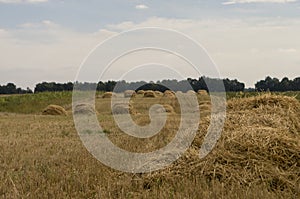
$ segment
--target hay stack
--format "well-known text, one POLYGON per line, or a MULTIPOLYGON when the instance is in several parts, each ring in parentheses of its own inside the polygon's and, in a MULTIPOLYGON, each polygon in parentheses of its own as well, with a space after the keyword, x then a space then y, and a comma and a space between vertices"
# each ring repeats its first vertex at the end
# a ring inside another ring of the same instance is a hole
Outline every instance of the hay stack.
POLYGON ((62 115, 66 116, 67 114, 66 110, 62 107, 57 105, 49 105, 49 106, 45 108, 42 112, 43 115, 62 115))
POLYGON ((116 95, 112 92, 105 92, 102 97, 103 98, 111 98, 116 95))
POLYGON ((147 90, 149 91, 145 91, 144 94, 144 98, 155 98, 156 96, 154 92, 155 91, 147 90))
POLYGON ((261 95, 263 96, 229 100, 228 107, 227 118, 222 135, 215 147, 204 159, 199 159, 199 150, 201 147, 208 128, 210 124, 210 116, 205 117, 201 120, 200 131, 197 135, 190 149, 177 161, 167 168, 144 176, 149 184, 158 179, 165 182, 179 180, 185 177, 193 176, 205 179, 208 183, 213 182, 222 183, 225 189, 234 186, 238 186, 245 189, 250 186, 261 186, 269 191, 293 193, 299 193, 300 165, 300 102, 293 98, 289 97, 270 95, 261 95))
POLYGON ((163 97, 168 98, 176 98, 175 92, 174 91, 166 90, 164 93, 163 97))
POLYGON ((139 90, 138 89, 137 94, 142 95, 144 95, 145 91, 143 90, 139 90))
POLYGON ((197 93, 193 90, 189 90, 188 92, 187 90, 187 94, 191 95, 195 95, 197 93))
POLYGON ((127 98, 135 97, 136 96, 136 92, 133 90, 126 90, 124 93, 124 97, 127 98))
POLYGON ((207 94, 209 93, 205 90, 198 90, 197 94, 205 96, 209 95, 207 94))
POLYGON ((163 93, 159 91, 155 91, 155 95, 158 96, 163 96, 163 93))
POLYGON ((90 115, 96 114, 96 112, 94 108, 91 104, 79 104, 75 106, 74 110, 74 114, 90 115))
POLYGON ((114 106, 112 108, 112 114, 136 114, 136 111, 134 111, 132 106, 131 104, 121 103, 116 103, 118 104, 114 104, 114 106))

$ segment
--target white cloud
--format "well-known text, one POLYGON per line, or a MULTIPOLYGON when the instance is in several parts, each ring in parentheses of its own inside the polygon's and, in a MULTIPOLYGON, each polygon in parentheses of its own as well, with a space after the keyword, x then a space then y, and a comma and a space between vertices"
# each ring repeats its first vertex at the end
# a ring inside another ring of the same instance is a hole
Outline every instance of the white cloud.
POLYGON ((8 82, 15 82, 17 85, 25 87, 29 86, 32 87, 37 83, 43 81, 57 81, 61 82, 72 81, 75 79, 76 73, 81 63, 88 54, 96 45, 115 34, 114 32, 103 29, 96 32, 90 33, 77 32, 63 27, 58 24, 46 20, 39 23, 29 23, 21 25, 16 29, 0 29, 0 52, 1 56, 0 65, 0 84, 4 84, 8 82))
POLYGON ((149 27, 157 27, 173 29, 177 30, 186 34, 193 38, 205 47, 210 55, 217 64, 223 77, 236 78, 245 82, 247 86, 253 86, 256 80, 263 79, 267 75, 275 76, 280 78, 284 75, 293 78, 300 73, 300 58, 296 52, 300 52, 300 43, 298 39, 300 32, 300 19, 272 18, 254 18, 246 20, 238 19, 198 20, 172 19, 154 17, 140 23, 136 23, 128 21, 123 23, 111 25, 107 28, 120 32, 134 28, 149 27))
POLYGON ((283 53, 294 53, 298 52, 297 49, 291 48, 280 48, 279 47, 278 52, 283 53))
POLYGON ((256 80, 262 79, 267 75, 275 76, 280 78, 284 75, 292 78, 300 73, 299 69, 300 59, 298 55, 300 50, 300 43, 298 37, 300 34, 300 20, 296 19, 272 18, 261 18, 244 20, 240 19, 199 20, 171 19, 152 17, 140 23, 136 23, 129 21, 118 24, 112 24, 103 28, 97 32, 91 33, 78 32, 65 28, 54 22, 47 20, 42 21, 39 23, 29 23, 21 25, 16 29, 0 29, 0 54, 2 55, 0 61, 0 74, 1 84, 12 81, 21 86, 33 86, 35 83, 43 81, 58 81, 62 82, 74 80, 78 67, 91 50, 98 44, 114 34, 134 28, 145 27, 157 27, 174 29, 182 32, 193 38, 205 47, 210 55, 217 64, 223 77, 236 78, 244 82, 249 86, 253 86, 256 80))
POLYGON ((224 2, 221 4, 225 5, 229 5, 236 4, 236 2, 234 1, 227 1, 229 2, 224 2))
POLYGON ((135 8, 139 10, 144 10, 150 8, 146 5, 142 4, 138 5, 136 5, 135 8))
POLYGON ((48 0, 0 0, 0 3, 5 3, 9 4, 10 3, 12 4, 25 3, 23 4, 28 3, 41 3, 48 2, 48 0))
POLYGON ((288 3, 295 2, 298 0, 233 0, 225 2, 221 3, 224 5, 229 5, 236 4, 241 3, 239 4, 248 3, 288 3))

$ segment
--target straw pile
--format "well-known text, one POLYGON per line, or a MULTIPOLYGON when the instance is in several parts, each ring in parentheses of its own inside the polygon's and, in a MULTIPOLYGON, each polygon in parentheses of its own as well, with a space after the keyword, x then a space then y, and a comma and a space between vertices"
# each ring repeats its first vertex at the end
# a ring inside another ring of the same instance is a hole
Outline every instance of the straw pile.
POLYGON ((114 95, 114 93, 112 92, 105 92, 102 97, 103 98, 112 98, 114 95))
POLYGON ((137 93, 139 95, 144 95, 145 91, 143 90, 138 90, 137 93))
POLYGON ((149 90, 144 92, 144 97, 147 98, 155 98, 156 96, 154 92, 154 91, 149 90))
POLYGON ((163 96, 163 93, 159 91, 155 91, 155 95, 158 96, 163 96))
POLYGON ((42 112, 43 115, 61 115, 66 116, 67 114, 66 110, 62 107, 57 105, 50 105, 46 107, 42 112))
POLYGON ((209 93, 205 90, 198 90, 197 94, 198 93, 200 95, 202 95, 207 96, 208 94, 209 93))
POLYGON ((189 176, 197 176, 206 178, 207 182, 210 183, 217 181, 223 184, 225 188, 230 187, 234 185, 247 187, 255 185, 267 187, 268 191, 285 191, 299 194, 300 186, 300 103, 295 99, 290 97, 278 96, 268 94, 256 97, 230 100, 228 106, 227 118, 222 135, 214 149, 203 159, 199 159, 199 150, 202 144, 210 122, 210 116, 205 117, 201 121, 200 129, 190 149, 177 161, 168 168, 145 176, 147 179, 146 183, 151 186, 159 180, 166 181, 189 176))
POLYGON ((163 95, 163 97, 168 98, 176 98, 176 96, 174 92, 169 90, 166 90, 163 95))
POLYGON ((133 108, 131 104, 123 103, 116 103, 118 104, 114 104, 114 106, 112 108, 112 114, 129 114, 133 115, 138 113, 133 109, 133 108))
POLYGON ((75 106, 74 110, 74 114, 90 115, 96 114, 96 112, 94 108, 91 104, 79 104, 75 106))
POLYGON ((133 90, 128 90, 124 91, 124 97, 127 98, 135 97, 136 96, 136 92, 133 90))
POLYGON ((194 95, 197 93, 193 90, 189 90, 188 92, 187 90, 187 94, 194 95))

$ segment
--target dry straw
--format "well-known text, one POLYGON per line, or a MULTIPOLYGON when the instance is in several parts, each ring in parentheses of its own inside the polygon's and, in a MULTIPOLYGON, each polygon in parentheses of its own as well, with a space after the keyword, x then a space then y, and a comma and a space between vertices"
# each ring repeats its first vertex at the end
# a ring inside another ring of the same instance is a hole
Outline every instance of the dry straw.
POLYGON ((66 110, 62 107, 57 105, 50 105, 46 107, 42 112, 43 115, 62 115, 66 116, 67 114, 66 110))
POLYGON ((163 95, 163 97, 168 98, 176 98, 176 96, 174 92, 169 90, 166 90, 163 95))
POLYGON ((74 114, 92 115, 96 113, 95 109, 94 108, 91 104, 79 104, 77 105, 76 105, 74 110, 74 114))
POLYGON ((205 90, 198 90, 197 94, 198 93, 200 95, 207 96, 208 94, 209 93, 205 90))
POLYGON ((137 93, 139 95, 144 95, 145 91, 143 90, 138 90, 137 93))
POLYGON ((133 109, 133 108, 131 104, 121 103, 116 103, 118 104, 114 104, 114 106, 112 108, 112 114, 129 114, 134 115, 138 113, 133 109))
POLYGON ((293 193, 299 193, 300 188, 300 103, 295 98, 289 97, 267 94, 262 96, 229 100, 228 105, 227 118, 222 135, 216 146, 210 154, 203 159, 199 159, 199 151, 210 122, 210 116, 204 117, 201 121, 200 129, 191 147, 180 159, 164 170, 145 175, 146 181, 144 182, 150 185, 160 180, 173 182, 176 178, 181 179, 182 177, 197 176, 206 178, 208 183, 217 181, 229 188, 235 185, 247 187, 258 185, 262 185, 266 187, 271 191, 289 191, 293 193))
POLYGON ((135 97, 136 96, 136 92, 133 90, 128 90, 124 91, 124 97, 127 98, 135 97))
POLYGON ((189 90, 188 92, 187 90, 187 94, 190 94, 193 95, 197 93, 193 90, 189 90))
POLYGON ((112 98, 115 94, 112 92, 105 92, 102 97, 103 98, 112 98))
POLYGON ((155 91, 155 95, 158 96, 163 96, 163 93, 159 91, 155 91))
POLYGON ((144 92, 144 97, 147 98, 155 98, 156 96, 154 92, 154 91, 149 90, 144 92))

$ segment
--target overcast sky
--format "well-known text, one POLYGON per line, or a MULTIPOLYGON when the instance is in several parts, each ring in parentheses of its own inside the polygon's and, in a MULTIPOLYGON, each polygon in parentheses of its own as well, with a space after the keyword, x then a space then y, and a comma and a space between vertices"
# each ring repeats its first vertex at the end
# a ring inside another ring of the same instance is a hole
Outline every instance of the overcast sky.
POLYGON ((124 31, 139 27, 158 27, 174 29, 191 37, 202 45, 217 65, 222 77, 235 78, 246 83, 247 87, 253 86, 257 80, 263 79, 268 75, 280 78, 285 77, 293 78, 300 75, 300 1, 296 0, 172 0, 165 1, 157 0, 64 0, 0 0, 0 84, 5 84, 11 81, 24 88, 29 87, 33 88, 35 84, 44 81, 56 81, 61 82, 74 81, 80 65, 85 58, 96 45, 110 37, 124 31))

